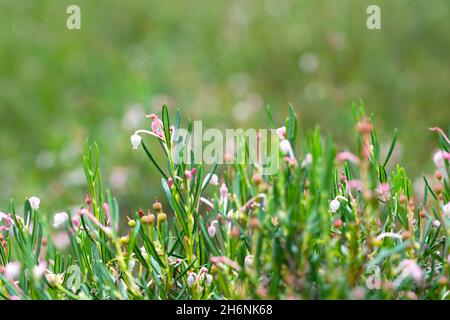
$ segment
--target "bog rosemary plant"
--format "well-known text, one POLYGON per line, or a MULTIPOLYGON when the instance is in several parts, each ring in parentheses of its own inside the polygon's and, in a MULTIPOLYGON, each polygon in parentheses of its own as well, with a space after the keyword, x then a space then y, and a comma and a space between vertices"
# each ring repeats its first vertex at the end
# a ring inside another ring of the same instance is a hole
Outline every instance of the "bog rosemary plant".
MULTIPOLYGON (((99 151, 96 144, 86 144, 83 159, 88 195, 80 209, 57 213, 52 218, 39 210, 40 198, 29 197, 19 212, 12 200, 6 214, 0 212, 0 297, 6 299, 338 299, 449 299, 450 254, 449 249, 450 219, 449 154, 450 144, 445 132, 437 128, 431 129, 437 133, 439 151, 433 156, 437 172, 430 178, 425 177, 422 195, 419 199, 404 168, 399 165, 392 171, 387 166, 397 141, 397 131, 393 136, 389 151, 383 157, 373 118, 366 115, 361 107, 354 108, 356 142, 353 151, 338 152, 334 143, 317 129, 298 135, 299 122, 292 109, 284 124, 277 126, 271 121, 280 141, 280 168, 276 174, 263 176, 260 166, 237 163, 227 166, 177 162, 174 158, 175 143, 180 153, 189 152, 188 145, 174 141, 175 132, 180 128, 180 116, 177 111, 175 124, 171 125, 168 110, 164 105, 161 118, 150 114, 150 130, 138 130, 131 137, 132 146, 146 156, 160 177, 165 198, 131 214, 122 212, 115 198, 104 188, 99 167, 99 151), (69 248, 61 251, 54 230, 68 242, 69 248), (157 162, 154 154, 164 153, 166 161, 157 162)), ((193 128, 189 122, 188 133, 193 128)), ((240 148, 249 149, 244 143, 240 148)))

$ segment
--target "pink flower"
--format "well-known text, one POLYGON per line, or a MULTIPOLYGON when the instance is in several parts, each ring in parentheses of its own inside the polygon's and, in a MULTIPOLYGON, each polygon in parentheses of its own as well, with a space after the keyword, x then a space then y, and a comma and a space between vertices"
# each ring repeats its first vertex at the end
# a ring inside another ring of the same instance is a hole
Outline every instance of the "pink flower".
POLYGON ((340 152, 336 157, 336 161, 340 162, 349 161, 350 161, 356 164, 357 166, 360 162, 360 161, 358 157, 352 153, 347 151, 343 151, 345 152, 340 152))
POLYGON ((381 200, 386 202, 389 201, 391 196, 390 191, 390 185, 387 183, 380 183, 375 191, 379 198, 381 200))
POLYGON ((347 181, 347 187, 350 189, 354 189, 358 190, 362 189, 362 181, 360 180, 355 179, 347 181))
POLYGON ((192 175, 191 171, 187 170, 186 169, 185 174, 186 180, 190 180, 192 176, 192 175))
POLYGON ((54 234, 52 237, 52 239, 57 249, 63 249, 70 245, 70 241, 69 237, 66 232, 61 232, 54 234))
POLYGON ((276 131, 278 135, 280 138, 280 139, 284 140, 286 137, 286 130, 285 126, 283 126, 281 127, 276 129, 276 131))
POLYGON ((418 266, 416 262, 410 259, 409 259, 402 260, 397 269, 397 272, 401 272, 397 280, 400 284, 404 279, 411 277, 417 284, 421 281, 423 277, 423 273, 422 269, 418 266))
POLYGON ((211 238, 213 238, 215 236, 216 230, 215 226, 211 224, 208 228, 208 233, 211 238))
POLYGON ((294 155, 292 147, 289 141, 285 139, 280 142, 280 146, 279 144, 281 150, 284 155, 288 155, 290 158, 294 158, 294 155))
POLYGON ((221 199, 222 200, 226 199, 228 191, 228 189, 225 183, 223 183, 220 189, 221 199))
POLYGON ((163 137, 163 125, 162 121, 158 118, 158 116, 154 114, 151 114, 146 116, 152 120, 151 128, 153 133, 161 137, 163 137))
POLYGON ((10 213, 6 214, 2 212, 0 212, 0 222, 1 224, 2 220, 4 221, 4 225, 0 226, 0 230, 3 231, 9 230, 13 223, 13 221, 10 213))
POLYGON ((445 160, 450 161, 450 153, 449 153, 445 151, 439 150, 434 154, 433 159, 433 161, 435 164, 437 168, 441 168, 445 166, 445 160))
POLYGON ((110 209, 108 203, 104 202, 106 203, 103 203, 103 209, 107 218, 107 225, 109 225, 111 221, 110 213, 110 209))
POLYGON ((173 185, 173 180, 170 176, 167 181, 168 186, 170 189, 173 185))

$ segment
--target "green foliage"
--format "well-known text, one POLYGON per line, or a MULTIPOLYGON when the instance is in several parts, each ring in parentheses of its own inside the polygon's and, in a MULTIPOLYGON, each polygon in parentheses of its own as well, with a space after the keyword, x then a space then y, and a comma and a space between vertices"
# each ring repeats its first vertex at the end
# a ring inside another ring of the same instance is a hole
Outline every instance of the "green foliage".
MULTIPOLYGON (((281 166, 275 175, 262 175, 260 166, 235 164, 225 168, 220 188, 215 183, 217 163, 210 167, 174 161, 170 119, 167 107, 163 107, 161 126, 162 136, 153 136, 166 155, 165 168, 152 157, 156 151, 141 143, 145 153, 161 174, 161 185, 169 207, 156 201, 148 212, 138 210, 128 217, 128 226, 119 226, 121 212, 117 202, 104 188, 101 177, 99 150, 96 144, 85 144, 83 163, 89 194, 82 209, 68 214, 61 228, 70 241, 70 251, 62 253, 44 215, 27 200, 20 215, 11 201, 10 214, 3 216, 0 251, 0 293, 2 298, 39 299, 250 299, 346 299, 350 298, 383 299, 449 299, 450 237, 448 159, 432 182, 425 179, 424 198, 416 199, 413 192, 411 180, 400 165, 391 173, 385 168, 398 138, 395 130, 388 155, 381 161, 378 152, 378 141, 372 118, 367 117, 360 104, 355 109, 357 156, 342 158, 332 141, 317 129, 299 135, 297 117, 291 107, 285 123, 287 138, 295 148, 296 159, 287 161, 280 151, 281 166), (13 271, 19 260, 20 272, 13 271), (46 271, 37 272, 43 264, 46 271)), ((441 149, 448 147, 445 132, 440 132, 441 149)), ((175 129, 180 127, 180 116, 177 112, 175 129)), ((248 150, 245 140, 241 148, 248 150)))

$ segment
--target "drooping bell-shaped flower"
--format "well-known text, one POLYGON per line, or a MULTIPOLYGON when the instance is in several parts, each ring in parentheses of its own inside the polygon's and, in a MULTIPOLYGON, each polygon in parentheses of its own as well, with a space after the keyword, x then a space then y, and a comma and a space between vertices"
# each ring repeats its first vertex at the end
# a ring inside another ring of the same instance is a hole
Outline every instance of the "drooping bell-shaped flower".
POLYGON ((139 134, 133 134, 131 137, 131 142, 133 149, 138 149, 139 145, 140 146, 142 139, 139 134))

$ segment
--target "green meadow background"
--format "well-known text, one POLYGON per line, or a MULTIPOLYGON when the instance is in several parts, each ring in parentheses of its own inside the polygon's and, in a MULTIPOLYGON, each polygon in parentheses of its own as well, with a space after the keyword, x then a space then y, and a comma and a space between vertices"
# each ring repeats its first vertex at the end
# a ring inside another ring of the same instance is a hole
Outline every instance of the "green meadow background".
POLYGON ((184 119, 204 120, 206 127, 229 128, 266 127, 268 123, 264 108, 270 104, 278 121, 287 115, 287 107, 290 102, 300 114, 302 130, 318 125, 344 148, 352 145, 354 137, 350 101, 362 99, 369 111, 375 114, 377 127, 382 140, 388 145, 393 129, 399 128, 399 142, 393 160, 402 163, 413 176, 432 172, 432 154, 436 145, 434 135, 426 129, 431 126, 450 127, 450 98, 450 0, 424 1, 274 0, 185 1, 51 0, 47 1, 1 0, 0 5, 0 208, 5 212, 11 196, 20 202, 30 195, 40 196, 43 210, 53 211, 79 205, 85 195, 86 189, 81 163, 82 146, 86 138, 97 141, 101 151, 104 183, 111 188, 125 210, 145 208, 160 194, 160 178, 141 152, 132 152, 129 139, 135 129, 150 126, 143 114, 159 111, 164 101, 173 112, 179 106, 184 119), (381 8, 382 30, 371 31, 366 28, 366 9, 369 4, 378 4, 381 8), (81 7, 82 30, 66 30, 66 7, 74 3, 81 7))

